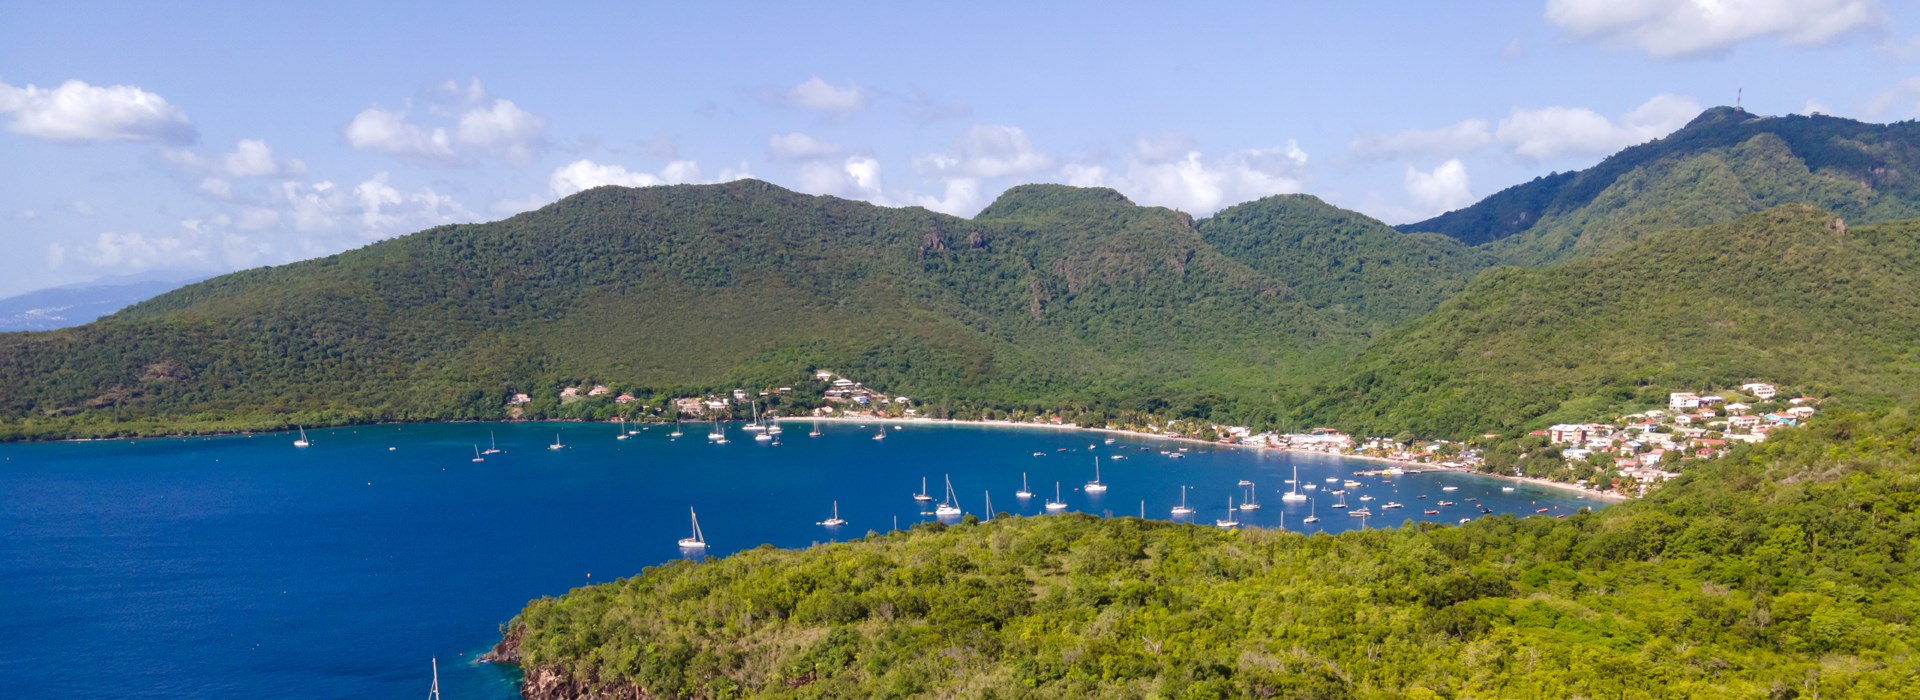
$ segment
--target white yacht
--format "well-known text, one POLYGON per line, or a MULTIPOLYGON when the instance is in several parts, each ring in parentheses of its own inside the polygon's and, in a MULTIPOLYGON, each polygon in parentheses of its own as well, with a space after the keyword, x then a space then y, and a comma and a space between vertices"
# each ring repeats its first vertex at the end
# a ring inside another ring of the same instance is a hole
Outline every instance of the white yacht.
POLYGON ((885 427, 881 426, 872 439, 877 441, 886 439, 887 435, 885 427))
POLYGON ((751 432, 760 432, 765 430, 765 426, 762 424, 760 415, 757 406, 757 401, 753 401, 751 409, 752 420, 747 425, 743 427, 743 430, 751 432))
POLYGON ((816 524, 827 527, 837 527, 847 524, 844 520, 839 517, 837 507, 837 500, 833 502, 832 517, 816 524))
POLYGON ((1091 494, 1098 493, 1104 493, 1109 488, 1100 481, 1099 466, 1099 458, 1095 457, 1094 463, 1096 474, 1095 479, 1087 483, 1083 488, 1084 491, 1091 494))
POLYGON ((1303 522, 1309 524, 1316 523, 1320 520, 1317 516, 1317 511, 1314 502, 1310 500, 1310 515, 1303 519, 1303 522))
POLYGON ((1299 502, 1307 499, 1306 495, 1300 492, 1299 488, 1298 469, 1297 464, 1294 468, 1294 476, 1290 490, 1282 496, 1283 502, 1299 502))
POLYGON ((677 417, 674 424, 674 430, 667 435, 671 438, 677 438, 683 436, 684 434, 680 427, 680 424, 677 417))
POLYGON ((1217 519, 1215 524, 1217 528, 1228 529, 1238 528, 1242 524, 1234 519, 1234 514, 1236 510, 1233 500, 1230 496, 1227 511, 1227 517, 1224 519, 1217 519))
POLYGON ((1015 494, 1018 499, 1025 500, 1030 499, 1034 494, 1029 490, 1027 478, 1027 473, 1022 472, 1022 488, 1015 494))
POLYGON ((470 460, 473 462, 484 462, 484 458, 481 454, 481 452, 477 446, 478 445, 474 445, 474 457, 470 460))
POLYGON ((293 446, 302 448, 307 447, 311 444, 306 435, 303 427, 299 427, 299 432, 300 436, 293 442, 293 446))
POLYGON ((1248 496, 1247 500, 1239 505, 1239 509, 1245 511, 1250 511, 1259 510, 1261 507, 1257 502, 1256 494, 1258 489, 1251 485, 1248 488, 1248 496))
POLYGON ((935 512, 936 517, 959 517, 963 511, 957 506, 957 498, 953 490, 949 476, 945 480, 945 500, 936 507, 935 512))
POLYGON ((690 537, 679 539, 678 544, 680 548, 690 550, 705 550, 707 546, 697 520, 697 515, 690 507, 690 516, 692 527, 692 533, 690 537))
POLYGON ((497 446, 497 440, 494 433, 490 431, 490 448, 482 452, 483 455, 489 455, 503 453, 497 446))
POLYGON ((931 496, 927 494, 926 479, 927 478, 923 477, 922 489, 913 495, 913 499, 918 502, 928 502, 933 500, 931 496))
POLYGON ((561 440, 559 433, 556 433, 556 441, 548 446, 548 450, 560 450, 564 448, 564 445, 561 440))
POLYGON ((1187 504, 1187 486, 1183 484, 1181 488, 1182 498, 1180 504, 1171 509, 1171 514, 1175 516, 1191 515, 1196 511, 1187 504))
POLYGON ((1059 482, 1056 482, 1056 498, 1045 503, 1045 510, 1052 511, 1064 510, 1068 507, 1060 498, 1060 487, 1059 482))

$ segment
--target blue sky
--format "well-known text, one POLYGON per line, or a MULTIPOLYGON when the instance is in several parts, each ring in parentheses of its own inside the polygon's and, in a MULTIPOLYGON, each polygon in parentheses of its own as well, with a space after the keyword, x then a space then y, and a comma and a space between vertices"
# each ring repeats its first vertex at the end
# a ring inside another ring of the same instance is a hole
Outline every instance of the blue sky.
POLYGON ((709 182, 749 175, 802 191, 972 215, 1008 186, 1032 181, 1112 186, 1139 202, 1203 214, 1273 193, 1307 192, 1394 223, 1421 219, 1551 171, 1581 168, 1622 147, 1660 136, 1744 88, 1747 109, 1769 115, 1812 110, 1880 122, 1920 117, 1920 44, 1914 3, 1873 0, 1537 0, 1494 3, 1254 3, 1195 8, 1123 3, 820 4, 576 3, 553 8, 347 3, 308 4, 8 3, 0 6, 0 234, 14 255, 0 295, 116 274, 204 274, 321 256, 442 223, 496 220, 592 185, 709 182))

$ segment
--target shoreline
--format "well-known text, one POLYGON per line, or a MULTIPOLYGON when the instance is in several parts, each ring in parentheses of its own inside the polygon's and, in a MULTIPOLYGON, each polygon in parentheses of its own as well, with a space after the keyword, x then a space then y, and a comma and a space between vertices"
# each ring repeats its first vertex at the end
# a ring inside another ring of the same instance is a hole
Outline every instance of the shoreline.
MULTIPOLYGON (((999 428, 1022 428, 1097 433, 1147 439, 1208 445, 1216 447, 1250 450, 1274 450, 1279 448, 1216 442, 1181 436, 1173 436, 1120 429, 1082 427, 1077 425, 1003 421, 876 417, 864 418, 832 417, 780 417, 777 421, 849 423, 886 423, 916 425, 952 425, 999 428)), ((1564 491, 1613 503, 1631 500, 1627 495, 1597 491, 1574 484, 1528 477, 1490 473, 1369 455, 1345 454, 1295 448, 1285 448, 1278 450, 1291 454, 1311 455, 1373 462, 1414 469, 1420 472, 1443 472, 1508 481, 1564 491)))

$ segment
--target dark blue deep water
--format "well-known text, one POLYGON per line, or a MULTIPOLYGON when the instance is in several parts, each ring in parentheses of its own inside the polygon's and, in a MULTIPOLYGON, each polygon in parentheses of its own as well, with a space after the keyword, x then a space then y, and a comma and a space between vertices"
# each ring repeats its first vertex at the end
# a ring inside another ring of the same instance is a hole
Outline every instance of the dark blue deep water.
MULTIPOLYGON (((807 423, 789 423, 779 446, 754 441, 735 424, 726 445, 709 444, 706 425, 688 426, 676 442, 659 426, 619 442, 612 424, 435 424, 310 430, 314 446, 298 450, 284 434, 186 439, 0 445, 0 670, 1 695, 24 698, 424 698, 431 657, 438 659, 447 700, 512 698, 516 672, 472 663, 527 600, 626 575, 677 556, 690 505, 698 510, 714 555, 768 543, 792 548, 930 520, 910 497, 925 475, 936 498, 948 473, 966 511, 980 513, 987 490, 997 511, 1037 515, 1057 480, 1072 510, 1110 515, 1167 516, 1185 483, 1203 524, 1223 516, 1228 496, 1244 497, 1237 480, 1255 480, 1264 508, 1244 518, 1259 526, 1301 529, 1307 504, 1283 504, 1279 494, 1297 464, 1302 483, 1331 486, 1322 480, 1380 466, 1354 460, 1195 445, 1178 461, 1159 453, 1182 445, 1077 432, 956 426, 907 426, 876 442, 873 425, 821 424, 827 435, 809 439, 807 423), (1093 498, 1075 488, 1092 478, 1092 456, 1102 455, 1107 494, 1093 498), (835 533, 818 526, 836 498, 848 526, 835 533), (485 446, 492 430, 506 453, 473 463, 473 445, 485 446), (1015 499, 1023 470, 1030 475, 1034 500, 1015 499), (556 431, 569 447, 549 452, 556 431)), ((1389 515, 1359 520, 1326 507, 1332 497, 1316 495, 1322 530, 1391 526, 1410 518, 1454 522, 1482 503, 1501 513, 1568 513, 1597 503, 1572 494, 1465 475, 1427 474, 1362 480, 1348 501, 1389 515), (1442 498, 1460 503, 1433 517, 1420 512, 1442 498), (1404 502, 1406 509, 1381 511, 1388 500, 1404 502)))

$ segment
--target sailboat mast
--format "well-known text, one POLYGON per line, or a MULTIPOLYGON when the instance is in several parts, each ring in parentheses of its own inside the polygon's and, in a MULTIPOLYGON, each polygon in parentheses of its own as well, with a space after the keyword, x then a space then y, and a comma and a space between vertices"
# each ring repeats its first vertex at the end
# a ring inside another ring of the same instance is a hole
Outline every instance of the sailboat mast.
POLYGON ((432 658, 432 682, 428 696, 429 700, 440 700, 440 693, 438 685, 437 668, 437 657, 432 658))

